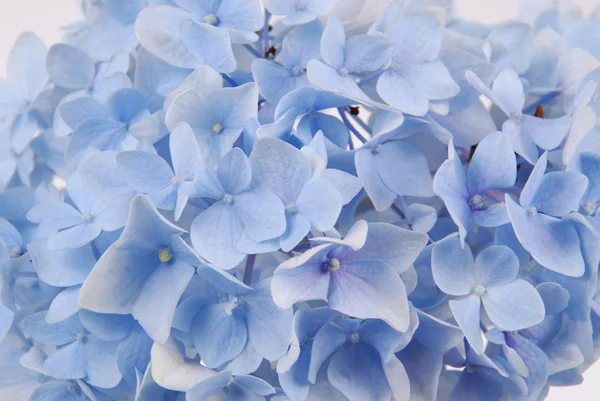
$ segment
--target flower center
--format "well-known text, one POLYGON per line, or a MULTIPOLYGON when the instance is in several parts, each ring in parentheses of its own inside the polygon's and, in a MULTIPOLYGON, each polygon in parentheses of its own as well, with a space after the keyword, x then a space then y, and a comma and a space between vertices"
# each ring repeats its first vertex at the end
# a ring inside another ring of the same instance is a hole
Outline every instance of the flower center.
POLYGON ((80 343, 85 344, 87 342, 88 338, 87 334, 83 333, 79 333, 76 338, 76 341, 80 343))
POLYGON ((219 24, 219 18, 214 14, 209 14, 204 17, 204 19, 205 23, 215 26, 219 24))
POLYGON ((286 204, 285 208, 289 213, 294 214, 298 212, 298 210, 296 204, 292 203, 291 203, 287 205, 286 204))
POLYGON ((327 260, 327 265, 329 269, 329 271, 334 272, 338 270, 340 266, 340 261, 336 258, 331 258, 327 260))
POLYGON ((482 195, 476 194, 469 200, 469 204, 470 204, 472 210, 482 210, 485 208, 484 205, 484 199, 482 195))
POLYGON ((587 216, 593 215, 596 209, 596 205, 595 204, 591 202, 586 202, 582 207, 582 214, 586 215, 587 216))
POLYGON ((536 215, 537 214, 537 210, 534 206, 530 206, 526 211, 527 215, 531 217, 536 215))
POLYGON ((338 70, 339 75, 344 76, 348 76, 349 72, 347 68, 345 67, 343 67, 338 70))
POLYGON ((231 194, 225 194, 223 197, 223 201, 228 204, 229 204, 233 203, 234 198, 233 197, 231 194))
POLYGON ((300 75, 305 71, 299 66, 295 66, 291 71, 292 75, 296 76, 300 75))
POLYGON ((481 285, 477 285, 473 290, 473 294, 474 293, 479 296, 483 296, 486 292, 486 288, 485 287, 481 285))
POLYGON ((236 297, 231 297, 226 306, 225 311, 228 314, 226 315, 231 315, 233 311, 234 310, 241 305, 242 302, 241 299, 240 299, 236 297))
POLYGON ((383 148, 379 145, 376 146, 372 148, 371 149, 371 153, 374 155, 376 155, 380 153, 382 149, 383 148))
POLYGON ((220 134, 223 130, 224 128, 222 124, 220 123, 215 123, 212 128, 212 129, 215 134, 220 134))
POLYGON ((360 335, 358 333, 354 332, 355 333, 351 333, 348 337, 348 339, 352 344, 356 344, 358 343, 360 339, 360 335))
POLYGON ((167 263, 171 261, 172 257, 172 253, 170 249, 171 248, 165 248, 160 250, 159 249, 158 256, 159 260, 163 263, 167 263))
POLYGON ((83 217, 86 223, 90 223, 93 222, 94 218, 95 217, 90 214, 86 213, 83 213, 83 217))
POLYGON ((171 184, 174 186, 178 186, 182 183, 182 179, 180 177, 176 176, 174 176, 171 180, 171 184))

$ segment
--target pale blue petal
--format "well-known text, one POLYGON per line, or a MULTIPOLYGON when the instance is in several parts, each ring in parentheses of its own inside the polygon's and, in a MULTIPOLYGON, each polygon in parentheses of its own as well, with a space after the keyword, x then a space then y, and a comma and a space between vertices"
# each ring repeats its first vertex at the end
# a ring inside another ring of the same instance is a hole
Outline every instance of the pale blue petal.
POLYGON ((547 165, 547 153, 544 153, 539 159, 529 177, 521 193, 519 200, 520 205, 524 208, 528 208, 531 204, 543 179, 547 165))
POLYGON ((96 73, 94 62, 84 51, 72 46, 65 44, 54 44, 49 51, 46 66, 50 79, 56 84, 65 88, 72 89, 82 89, 92 84, 96 73))
POLYGON ((81 286, 74 286, 65 289, 55 296, 51 303, 50 303, 46 317, 46 321, 49 323, 57 323, 67 319, 74 315, 82 309, 77 302, 81 286))
POLYGON ((490 246, 479 253, 475 261, 474 276, 476 283, 485 287, 503 285, 508 284, 516 278, 519 271, 519 260, 513 251, 509 248, 505 246, 490 246))
POLYGON ((338 191, 325 179, 318 177, 314 177, 307 182, 302 189, 296 201, 297 212, 310 221, 312 226, 320 231, 326 231, 330 229, 335 225, 342 207, 342 198, 338 191))
POLYGON ((456 237, 451 237, 438 242, 434 247, 432 253, 432 273, 436 284, 441 290, 450 295, 459 296, 469 295, 475 285, 475 279, 472 275, 475 264, 471 250, 468 246, 462 247, 460 239, 456 237))
POLYGON ((174 176, 173 172, 167 162, 161 157, 155 154, 135 151, 128 151, 117 154, 116 159, 120 166, 122 166, 122 171, 129 185, 138 191, 146 193, 156 192, 169 186, 174 176))
POLYGON ((467 174, 468 185, 470 194, 481 194, 490 189, 507 188, 514 186, 516 178, 516 159, 510 142, 506 135, 499 133, 493 133, 480 142, 469 164, 469 168, 467 174))
POLYGON ((62 379, 80 379, 85 378, 87 374, 86 369, 87 360, 84 347, 82 343, 76 341, 71 343, 60 349, 48 357, 44 363, 44 368, 51 377, 62 379))
POLYGON ((543 176, 536 192, 531 201, 531 206, 535 206, 538 211, 554 216, 559 217, 578 210, 581 199, 585 193, 588 185, 588 179, 582 174, 570 171, 565 172, 562 171, 558 172, 551 172, 543 176))
POLYGON ((236 196, 233 203, 233 209, 243 226, 246 235, 256 242, 260 242, 278 237, 284 233, 286 229, 286 222, 284 206, 280 199, 273 193, 264 189, 258 188, 236 196))
POLYGON ((380 150, 375 156, 378 169, 381 178, 388 188, 399 195, 426 197, 433 196, 432 183, 432 179, 426 158, 414 145, 406 141, 390 141, 381 146, 380 150), (398 174, 399 171, 403 173, 398 174))
POLYGON ((278 306, 284 308, 288 308, 298 302, 312 300, 327 300, 330 281, 330 274, 328 270, 322 272, 322 267, 326 262, 330 246, 326 245, 322 245, 312 248, 301 255, 282 263, 276 270, 271 283, 271 288, 273 299, 278 306))
POLYGON ((195 319, 192 326, 192 337, 196 348, 206 366, 213 368, 219 368, 228 362, 239 356, 244 349, 248 338, 248 333, 244 316, 239 308, 229 312, 230 305, 226 304, 218 304, 203 308, 198 314, 195 319))
POLYGON ((193 180, 195 176, 200 156, 200 150, 189 125, 185 123, 180 123, 175 128, 170 137, 169 144, 174 173, 183 180, 193 180))
POLYGON ((31 336, 36 341, 43 344, 58 346, 67 344, 75 340, 78 334, 84 331, 84 328, 80 322, 78 316, 74 316, 68 319, 58 323, 50 324, 46 322, 46 311, 31 313, 23 322, 23 327, 31 336))
POLYGON ((507 195, 506 200, 507 210, 517 237, 525 249, 531 253, 535 260, 548 269, 573 277, 580 277, 586 271, 580 247, 580 241, 572 222, 559 220, 552 217, 541 214, 530 216, 507 195))
POLYGON ((359 35, 350 38, 347 42, 344 54, 344 66, 350 73, 360 73, 378 70, 388 64, 391 60, 392 44, 389 40, 381 36, 359 35))
POLYGON ((361 148, 355 154, 355 163, 358 177, 361 183, 377 211, 383 211, 388 209, 393 203, 397 196, 397 194, 390 190, 384 183, 379 173, 376 159, 376 155, 372 153, 371 149, 365 148, 361 148))
POLYGON ((545 314, 544 304, 539 294, 532 285, 525 281, 518 279, 509 284, 487 288, 487 292, 481 298, 485 309, 492 322, 500 329, 506 331, 514 331, 537 325, 543 321, 545 314))
POLYGON ((192 277, 194 273, 194 268, 188 264, 175 260, 175 262, 168 264, 161 264, 148 278, 145 282, 135 302, 132 307, 132 314, 152 339, 160 343, 166 342, 170 334, 171 324, 176 306, 180 298, 192 277), (164 290, 168 287, 168 291, 164 290))
POLYGON ((344 205, 350 203, 360 191, 362 187, 359 178, 344 171, 330 168, 323 171, 321 177, 327 180, 335 187, 342 197, 342 201, 344 205))
POLYGON ((137 18, 135 27, 138 40, 143 47, 149 52, 160 59, 176 67, 185 68, 195 68, 202 64, 197 58, 195 54, 191 52, 183 41, 181 36, 180 27, 184 21, 191 15, 186 11, 175 7, 165 6, 147 7, 140 12, 137 18))
POLYGON ((315 384, 317 380, 317 376, 322 366, 332 353, 345 343, 347 339, 347 333, 341 327, 334 323, 328 323, 321 328, 316 335, 313 342, 312 353, 309 370, 308 378, 311 383, 315 384))
POLYGON ((329 297, 329 305, 333 309, 357 318, 378 318, 384 320, 398 331, 405 332, 409 327, 410 317, 405 285, 395 269, 384 265, 376 261, 371 262, 365 261, 353 261, 348 265, 343 260, 340 269, 331 273, 331 283, 329 297))
POLYGON ((535 287, 543 300, 547 316, 559 313, 566 309, 569 303, 570 297, 570 293, 559 284, 552 282, 544 282, 535 287))
POLYGON ((240 193, 249 186, 252 177, 252 173, 250 163, 247 157, 242 150, 238 148, 234 148, 226 154, 220 162, 217 171, 217 175, 222 186, 226 194, 234 195, 240 193))
MULTIPOLYGON (((210 66, 219 72, 226 73, 230 73, 236 69, 236 60, 231 49, 231 40, 229 34, 225 31, 211 26, 207 24, 200 24, 190 19, 184 19, 179 26, 179 32, 183 44, 197 61, 192 67, 196 67, 205 64, 210 66)), ((186 68, 190 68, 183 65, 177 65, 186 68)))
POLYGON ((328 367, 327 372, 330 383, 348 397, 352 401, 364 400, 369 399, 375 401, 382 401, 390 399, 392 393, 383 370, 382 363, 378 355, 373 348, 364 343, 360 343, 339 351, 334 354, 328 367))
POLYGON ((250 156, 251 163, 254 182, 260 187, 267 188, 274 192, 283 200, 285 204, 295 202, 305 184, 312 176, 312 168, 309 159, 300 151, 289 144, 280 140, 266 137, 268 138, 261 138, 256 144, 250 156))
POLYGON ((332 15, 329 19, 322 36, 321 41, 321 54, 325 62, 330 66, 336 69, 340 69, 344 66, 345 58, 345 54, 346 38, 343 25, 340 19, 336 15, 332 15))
POLYGON ((484 348, 483 340, 481 335, 480 322, 481 299, 478 295, 473 294, 461 299, 454 299, 449 301, 449 305, 455 319, 472 348, 478 353, 482 353, 484 348))
POLYGON ((544 119, 526 115, 523 115, 521 123, 521 135, 528 136, 539 147, 546 150, 552 150, 559 146, 569 131, 573 123, 571 116, 568 115, 557 119, 544 119))
POLYGON ((193 222, 191 228, 191 237, 192 243, 199 255, 203 257, 215 266, 226 269, 232 268, 242 261, 245 255, 237 250, 236 246, 243 232, 243 228, 237 218, 231 205, 221 201, 214 204, 208 209, 198 216, 193 222))
POLYGON ((9 80, 17 84, 24 99, 33 102, 46 85, 48 81, 48 76, 45 68, 45 64, 48 50, 43 41, 34 32, 23 32, 17 39, 8 57, 7 70, 7 75, 9 80))
POLYGON ((48 284, 59 287, 66 287, 81 284, 85 279, 96 263, 96 259, 91 246, 87 245, 79 248, 52 251, 48 248, 46 240, 40 240, 30 243, 28 247, 29 254, 40 279, 48 284))
POLYGON ((423 116, 427 114, 429 110, 429 102, 422 92, 410 82, 400 74, 392 70, 388 70, 382 74, 377 83, 377 92, 384 101, 394 108, 402 112, 416 116, 423 116))
POLYGON ((263 357, 270 361, 274 361, 280 358, 287 352, 292 333, 293 311, 291 308, 283 309, 274 303, 271 293, 271 279, 261 281, 256 287, 256 291, 250 293, 243 298, 245 302, 242 307, 246 317, 249 336, 253 346, 263 357))

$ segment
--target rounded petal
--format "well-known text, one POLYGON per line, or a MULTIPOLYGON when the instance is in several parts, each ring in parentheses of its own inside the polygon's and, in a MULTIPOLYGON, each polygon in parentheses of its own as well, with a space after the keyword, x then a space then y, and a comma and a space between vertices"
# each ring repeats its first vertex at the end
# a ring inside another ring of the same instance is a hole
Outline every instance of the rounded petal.
POLYGON ((437 286, 443 291, 449 295, 462 296, 470 294, 472 289, 475 285, 475 281, 472 275, 474 264, 472 252, 468 246, 462 247, 459 237, 451 237, 438 242, 434 247, 432 253, 432 269, 433 277, 437 286))
POLYGON ((541 297, 532 285, 522 279, 518 279, 505 285, 487 288, 487 292, 481 298, 485 309, 492 322, 500 329, 504 331, 514 331, 523 329, 534 326, 540 323, 544 320, 545 312, 544 304, 541 297))

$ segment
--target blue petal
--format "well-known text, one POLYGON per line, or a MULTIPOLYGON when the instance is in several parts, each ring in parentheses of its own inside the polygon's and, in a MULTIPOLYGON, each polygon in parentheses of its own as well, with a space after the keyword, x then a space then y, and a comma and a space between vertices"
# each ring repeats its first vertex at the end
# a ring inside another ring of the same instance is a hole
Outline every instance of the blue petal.
POLYGON ((515 279, 519 271, 519 260, 513 251, 509 248, 505 246, 490 246, 479 253, 475 261, 474 275, 477 283, 485 287, 490 286, 504 285, 515 279))
POLYGON ((554 216, 559 217, 578 210, 580 201, 587 189, 588 179, 583 174, 568 171, 562 172, 550 172, 542 178, 530 205, 536 207, 538 211, 554 216))
POLYGON ((507 209, 516 235, 522 245, 540 264, 549 269, 573 277, 580 277, 585 271, 585 266, 581 252, 580 241, 572 222, 559 220, 552 217, 541 214, 530 216, 507 195, 506 200, 507 209))
POLYGON ((258 188, 253 190, 245 192, 235 197, 233 205, 233 209, 243 225, 244 233, 253 240, 259 242, 275 238, 283 234, 286 228, 286 221, 283 203, 275 194, 267 190, 258 188))
POLYGON ((437 286, 447 294, 457 296, 469 295, 476 284, 475 279, 472 275, 475 264, 471 250, 467 245, 462 249, 460 240, 455 237, 450 237, 439 242, 433 247, 431 263, 433 277, 437 286))
POLYGON ((96 73, 95 66, 92 59, 82 50, 66 44, 57 44, 50 47, 46 64, 47 70, 51 80, 58 85, 70 89, 80 89, 92 84, 96 73))
POLYGON ((240 239, 243 232, 243 228, 234 212, 233 208, 227 203, 221 201, 214 204, 195 219, 192 224, 190 233, 193 245, 199 255, 203 257, 215 266, 226 269, 232 268, 242 261, 245 255, 237 250, 237 244, 240 239))
POLYGON ((231 306, 225 303, 206 307, 199 312, 194 321, 192 327, 192 333, 194 344, 206 366, 213 368, 219 368, 228 362, 234 359, 241 354, 245 347, 248 339, 248 332, 242 311, 237 308, 232 311, 230 310, 231 306))
POLYGON ((360 73, 378 70, 388 64, 391 59, 392 43, 384 37, 379 36, 361 35, 351 37, 347 42, 344 57, 344 66, 349 72, 356 73, 360 73))
MULTIPOLYGON (((236 60, 231 48, 231 39, 228 33, 220 29, 214 27, 208 24, 202 24, 190 19, 184 19, 179 26, 179 33, 182 43, 195 58, 197 60, 194 67, 204 64, 209 65, 219 72, 226 73, 233 72, 236 68, 236 60)), ((185 65, 177 65, 185 68, 185 65)))
POLYGON ((432 180, 426 158, 415 146, 406 141, 390 141, 381 146, 380 151, 375 157, 379 173, 383 181, 389 189, 399 195, 427 197, 433 195, 432 186, 432 180), (402 171, 402 174, 397 174, 395 169, 402 171))
POLYGON ((238 148, 234 148, 226 154, 220 162, 218 168, 217 173, 220 183, 221 183, 226 194, 238 194, 248 187, 252 178, 252 173, 250 163, 242 150, 238 148))
POLYGON ((357 400, 368 399, 381 401, 390 399, 392 394, 382 367, 382 363, 378 355, 373 348, 364 343, 360 343, 336 352, 333 356, 327 370, 329 380, 331 384, 352 400, 357 400))
POLYGON ((508 138, 501 133, 493 133, 480 142, 469 165, 467 176, 469 191, 472 194, 481 194, 490 189, 505 188, 509 188, 514 185, 516 178, 516 159, 508 138))
POLYGON ((47 323, 57 323, 67 319, 74 315, 82 309, 77 302, 81 286, 73 286, 65 289, 56 295, 49 306, 46 318, 47 323))
POLYGON ((330 246, 326 245, 322 245, 310 249, 302 254, 286 261, 279 265, 275 272, 271 284, 272 295, 275 302, 279 307, 288 308, 297 302, 311 300, 326 300, 329 289, 330 275, 328 271, 324 272, 321 270, 323 265, 326 261, 330 246))
POLYGON ((481 298, 485 309, 492 322, 501 329, 505 331, 513 331, 522 329, 536 325, 543 321, 545 313, 544 304, 539 294, 532 285, 525 281, 518 279, 509 284, 487 288, 487 292, 481 298))
POLYGON ((311 383, 315 384, 316 382, 319 371, 324 363, 330 356, 334 352, 346 342, 347 338, 347 333, 338 325, 334 323, 328 323, 321 328, 314 338, 310 363, 308 378, 311 383))
POLYGON ((61 322, 54 324, 50 324, 46 322, 46 312, 42 311, 29 315, 23 322, 24 327, 35 341, 47 345, 53 345, 57 346, 64 345, 75 340, 78 334, 84 331, 84 328, 80 322, 78 316, 74 316, 61 322))
POLYGON ((28 244, 28 250, 35 268, 41 280, 51 285, 61 287, 67 287, 83 283, 83 282, 96 263, 96 259, 91 246, 87 245, 80 248, 69 249, 54 251, 48 249, 46 240, 40 240, 28 244))
POLYGON ((378 318, 384 320, 398 331, 405 332, 409 327, 410 317, 405 285, 397 272, 394 268, 383 265, 378 261, 358 261, 351 261, 347 264, 343 260, 339 269, 331 273, 331 285, 328 299, 331 308, 354 317, 363 318, 378 318))
POLYGON ((186 288, 194 273, 194 268, 186 263, 177 260, 169 264, 161 264, 148 278, 145 282, 135 302, 132 307, 132 314, 152 339, 160 343, 166 342, 170 334, 171 325, 176 306, 183 292, 186 288), (169 287, 169 291, 164 291, 165 286, 169 287))
POLYGON ((256 285, 256 291, 250 293, 243 298, 245 302, 242 306, 246 317, 250 339, 255 349, 265 358, 271 361, 275 361, 284 355, 288 348, 291 336, 293 316, 293 311, 291 308, 283 309, 275 304, 271 295, 271 280, 267 279, 262 281, 256 285))
POLYGON ((449 305, 454 317, 469 343, 475 352, 482 353, 484 349, 483 340, 481 336, 480 321, 480 317, 481 301, 479 295, 473 294, 461 299, 454 299, 449 301, 449 305))

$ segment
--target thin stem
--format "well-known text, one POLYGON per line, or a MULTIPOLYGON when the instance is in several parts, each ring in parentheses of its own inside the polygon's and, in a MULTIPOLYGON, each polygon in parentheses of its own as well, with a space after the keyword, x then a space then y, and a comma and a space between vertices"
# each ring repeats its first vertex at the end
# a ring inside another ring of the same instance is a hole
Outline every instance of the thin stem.
POLYGON ((251 284, 253 272, 256 256, 255 254, 250 254, 252 255, 248 255, 246 262, 243 279, 243 283, 247 285, 251 284))
POLYGON ((348 128, 362 143, 366 143, 367 139, 356 129, 348 119, 344 108, 341 107, 337 109, 343 122, 348 128))
POLYGON ((250 45, 246 44, 245 44, 242 46, 256 57, 258 58, 262 58, 262 56, 255 48, 250 45))
POLYGON ((270 46, 269 31, 269 22, 271 17, 271 13, 266 9, 265 10, 265 20, 262 31, 261 37, 261 41, 263 52, 264 55, 268 50, 270 46))
POLYGON ((391 208, 403 219, 407 218, 406 217, 404 213, 397 205, 393 204, 392 203, 391 208))
POLYGON ((556 91, 555 92, 551 92, 543 96, 533 103, 524 109, 523 113, 526 114, 530 114, 536 111, 537 106, 539 105, 543 105, 547 103, 560 95, 560 92, 556 91))
POLYGON ((369 74, 360 80, 357 84, 359 87, 362 86, 375 79, 382 75, 385 70, 379 70, 369 74))
POLYGON ((238 85, 229 75, 225 74, 221 74, 225 81, 226 81, 231 85, 235 87, 239 86, 238 85))
POLYGON ((372 132, 370 127, 359 117, 358 116, 351 113, 350 114, 350 115, 353 119, 356 122, 360 125, 363 130, 364 130, 372 136, 372 132))

